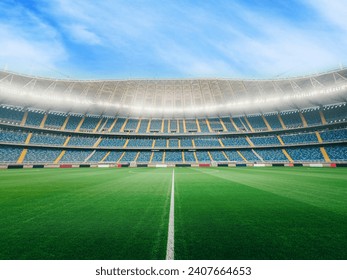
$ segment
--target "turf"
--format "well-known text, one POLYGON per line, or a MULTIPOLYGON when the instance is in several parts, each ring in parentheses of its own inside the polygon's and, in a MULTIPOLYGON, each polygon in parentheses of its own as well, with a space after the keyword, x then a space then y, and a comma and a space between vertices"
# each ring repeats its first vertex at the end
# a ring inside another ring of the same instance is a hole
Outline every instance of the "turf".
POLYGON ((175 250, 177 259, 347 259, 347 178, 346 169, 280 168, 247 168, 233 169, 229 168, 209 169, 180 169, 175 178, 176 201, 175 234, 175 250))
MULTIPOLYGON (((300 168, 175 168, 175 259, 347 259, 347 173, 345 168, 300 168)), ((0 170, 0 259, 165 259, 166 249, 172 169, 139 168, 135 169, 46 169, 0 170)))
POLYGON ((139 172, 129 173, 129 169, 67 169, 63 170, 55 169, 34 169, 15 171, 9 170, 0 172, 0 259, 164 259, 166 251, 167 231, 171 178, 170 174, 165 174, 160 170, 156 170, 156 174, 139 172))

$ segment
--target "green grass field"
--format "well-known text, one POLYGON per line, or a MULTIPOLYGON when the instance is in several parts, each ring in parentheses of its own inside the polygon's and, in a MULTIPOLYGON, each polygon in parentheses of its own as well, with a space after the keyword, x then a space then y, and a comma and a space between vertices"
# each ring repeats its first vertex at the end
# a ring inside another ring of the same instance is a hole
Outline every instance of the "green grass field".
MULTIPOLYGON (((175 259, 347 259, 347 168, 292 168, 175 168, 175 259)), ((0 259, 165 259, 168 230, 172 176, 172 168, 96 169, 33 169, 0 171, 0 259)))

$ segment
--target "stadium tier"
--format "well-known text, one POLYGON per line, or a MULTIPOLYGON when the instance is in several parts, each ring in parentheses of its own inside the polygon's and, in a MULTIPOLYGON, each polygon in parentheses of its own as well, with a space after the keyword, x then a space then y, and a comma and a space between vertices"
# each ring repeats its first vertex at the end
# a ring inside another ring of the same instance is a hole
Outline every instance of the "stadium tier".
POLYGON ((179 165, 192 164, 254 164, 281 163, 286 164, 315 163, 347 163, 346 147, 347 143, 347 107, 346 103, 347 69, 300 78, 264 81, 209 79, 205 80, 139 81, 78 81, 78 86, 74 87, 76 81, 60 81, 19 75, 0 71, 2 93, 7 94, 2 100, 0 106, 0 165, 46 164, 50 165, 71 164, 123 164, 133 166, 137 164, 175 164, 179 165), (13 87, 28 94, 37 93, 48 105, 36 106, 29 98, 20 102, 18 98, 11 99, 13 87), (25 85, 35 79, 34 87, 28 92, 25 85), (105 88, 114 88, 114 92, 102 91, 106 84, 105 88), (5 82, 10 78, 16 82, 10 84, 5 82), (54 87, 46 89, 50 82, 54 83, 54 87), (71 100, 71 105, 64 101, 71 100))

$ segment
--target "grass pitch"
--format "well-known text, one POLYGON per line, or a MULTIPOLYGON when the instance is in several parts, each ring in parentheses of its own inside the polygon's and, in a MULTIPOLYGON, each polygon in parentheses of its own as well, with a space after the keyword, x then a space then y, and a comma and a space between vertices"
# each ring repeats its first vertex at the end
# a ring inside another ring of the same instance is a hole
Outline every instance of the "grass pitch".
MULTIPOLYGON (((175 168, 175 259, 347 259, 347 169, 302 168, 175 168)), ((157 169, 147 168, 125 169, 46 169, 0 170, 0 259, 165 259, 166 252, 172 169, 157 169)))

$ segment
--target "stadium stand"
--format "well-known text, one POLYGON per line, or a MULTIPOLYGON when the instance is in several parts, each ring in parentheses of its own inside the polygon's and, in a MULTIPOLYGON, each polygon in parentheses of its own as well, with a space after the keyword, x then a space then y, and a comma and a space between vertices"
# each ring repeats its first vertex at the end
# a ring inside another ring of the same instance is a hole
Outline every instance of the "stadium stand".
POLYGON ((154 163, 161 163, 163 160, 163 154, 165 154, 161 151, 155 151, 153 156, 152 161, 154 163))
POLYGON ((288 112, 281 112, 281 117, 284 123, 287 128, 293 128, 302 127, 303 125, 303 124, 298 111, 292 111, 288 112))
POLYGON ((60 129, 63 125, 67 117, 65 114, 60 113, 56 113, 50 112, 52 113, 48 113, 47 118, 45 122, 44 128, 51 128, 60 129))
POLYGON ((0 120, 3 122, 7 123, 20 124, 21 120, 22 121, 24 114, 24 112, 19 108, 11 106, 2 105, 0 108, 0 120))
POLYGON ((282 126, 279 120, 278 115, 277 113, 270 113, 268 114, 264 114, 264 116, 268 122, 270 126, 273 130, 282 129, 282 126))
POLYGON ((124 124, 126 120, 125 118, 118 118, 114 126, 111 131, 114 132, 120 132, 120 131, 124 124))
POLYGON ((303 114, 306 121, 309 127, 310 126, 321 125, 322 123, 321 118, 319 112, 319 108, 312 108, 308 109, 302 110, 302 114, 303 114))
POLYGON ((323 111, 323 113, 327 122, 328 123, 345 122, 347 119, 347 103, 343 103, 343 104, 332 105, 328 106, 324 106, 323 111))
POLYGON ((226 138, 221 138, 221 140, 225 147, 243 146, 249 146, 249 144, 245 138, 243 137, 224 137, 226 138))
POLYGON ((300 147, 292 147, 285 149, 294 161, 303 162, 324 162, 324 160, 323 156, 318 147, 304 147, 306 148, 300 147))
POLYGON ((84 162, 86 158, 90 155, 92 151, 90 150, 67 150, 63 156, 60 161, 60 163, 77 163, 84 162))
POLYGON ((28 134, 29 133, 19 130, 13 130, 1 129, 0 127, 0 142, 9 143, 22 143, 24 144, 27 138, 28 134))
POLYGON ((258 137, 259 136, 255 137, 250 137, 250 139, 255 146, 264 146, 279 145, 281 144, 276 136, 264 136, 258 137))
POLYGON ((108 151, 100 150, 96 150, 90 158, 88 158, 87 162, 93 163, 97 163, 102 161, 102 159, 106 156, 107 152, 108 151))
POLYGON ((16 163, 23 149, 24 148, 16 147, 4 146, 0 146, 0 162, 5 163, 16 163))
POLYGON ((344 129, 330 130, 326 130, 322 132, 320 132, 320 135, 323 141, 326 142, 332 142, 343 141, 347 140, 347 130, 346 128, 344 129))
POLYGON ((77 128, 77 127, 81 121, 82 120, 82 116, 74 115, 70 115, 69 119, 66 125, 65 130, 76 130, 77 128))
POLYGON ((42 112, 28 111, 28 115, 25 124, 27 126, 34 126, 39 127, 44 117, 44 112, 42 112))
POLYGON ((318 143, 318 140, 315 134, 313 133, 296 133, 298 134, 282 135, 281 136, 281 137, 284 143, 286 144, 290 144, 307 143, 318 143))
POLYGON ((266 124, 265 123, 261 116, 262 115, 254 115, 252 116, 247 116, 247 118, 252 127, 255 131, 262 131, 267 130, 266 124))
POLYGON ((36 132, 34 133, 33 133, 31 138, 30 140, 30 144, 37 144, 53 146, 63 146, 66 140, 66 135, 55 134, 51 134, 44 132, 36 132))
POLYGON ((101 119, 100 117, 94 116, 86 116, 80 128, 80 131, 92 131, 94 130, 101 119))
POLYGON ((152 152, 145 151, 141 151, 138 158, 137 157, 137 162, 149 162, 151 157, 152 152))
POLYGON ((339 145, 337 146, 326 146, 325 148, 327 153, 332 161, 339 162, 346 162, 347 160, 347 145, 339 145))
POLYGON ((174 162, 182 163, 181 162, 183 161, 182 156, 182 152, 178 151, 166 151, 165 162, 169 163, 174 162))
POLYGON ((62 151, 58 149, 40 148, 32 148, 28 149, 27 153, 24 159, 24 163, 53 163, 56 158, 58 157, 61 152, 62 151))

